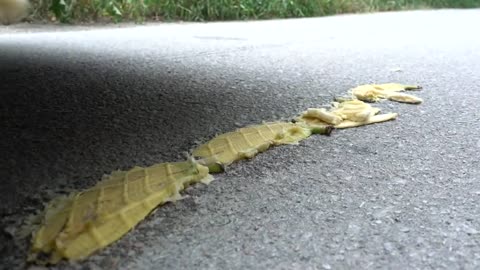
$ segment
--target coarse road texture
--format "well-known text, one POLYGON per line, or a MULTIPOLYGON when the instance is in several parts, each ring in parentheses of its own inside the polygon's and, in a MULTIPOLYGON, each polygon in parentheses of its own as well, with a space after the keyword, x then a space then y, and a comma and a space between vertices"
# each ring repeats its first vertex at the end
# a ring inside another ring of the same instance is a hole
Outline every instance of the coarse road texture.
POLYGON ((252 160, 233 164, 210 185, 197 185, 188 189, 184 200, 161 207, 124 238, 81 263, 61 263, 53 269, 480 269, 480 105, 480 10, 443 10, 340 16, 313 19, 197 24, 169 24, 125 25, 95 28, 10 26, 0 33, 1 175, 1 267, 8 269, 23 268, 27 248, 24 241, 15 246, 12 236, 20 221, 58 193, 91 186, 105 173, 134 166, 181 160, 185 152, 216 134, 250 124, 292 117, 306 108, 326 104, 356 85, 374 82, 396 82, 422 85, 425 90, 415 93, 426 101, 421 106, 384 102, 379 105, 386 111, 399 112, 399 118, 395 121, 353 129, 335 131, 331 136, 313 136, 296 146, 280 146, 261 154, 252 160))

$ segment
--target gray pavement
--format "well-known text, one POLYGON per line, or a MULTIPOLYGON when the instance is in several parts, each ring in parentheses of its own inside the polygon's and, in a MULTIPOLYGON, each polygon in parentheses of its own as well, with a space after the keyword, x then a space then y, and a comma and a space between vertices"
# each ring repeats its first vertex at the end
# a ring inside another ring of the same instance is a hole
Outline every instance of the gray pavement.
POLYGON ((155 24, 91 28, 63 27, 60 32, 49 26, 12 26, 2 29, 0 36, 0 154, 0 192, 1 196, 0 269, 25 269, 26 240, 15 243, 11 235, 25 216, 41 208, 43 203, 58 193, 91 186, 104 174, 113 170, 183 159, 182 153, 216 134, 250 124, 292 117, 306 108, 325 104, 355 85, 376 82, 397 82, 422 85, 425 89, 417 94, 426 101, 418 106, 386 102, 379 104, 386 111, 399 112, 399 119, 387 123, 334 132, 331 136, 313 136, 297 145, 274 148, 249 161, 234 164, 209 185, 198 185, 188 189, 184 200, 161 207, 124 238, 81 263, 60 263, 54 269, 480 269, 480 160, 480 37, 478 33, 480 10, 443 10, 340 16, 322 18, 255 22, 155 24))

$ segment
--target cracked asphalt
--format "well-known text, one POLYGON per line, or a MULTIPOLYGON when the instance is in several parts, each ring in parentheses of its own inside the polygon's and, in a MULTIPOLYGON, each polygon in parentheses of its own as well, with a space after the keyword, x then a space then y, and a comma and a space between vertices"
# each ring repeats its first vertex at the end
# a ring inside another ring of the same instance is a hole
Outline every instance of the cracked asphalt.
POLYGON ((414 93, 425 100, 420 106, 385 102, 378 104, 385 111, 399 112, 395 121, 352 129, 334 131, 331 136, 313 136, 296 145, 276 147, 250 160, 233 164, 210 185, 197 185, 186 189, 184 200, 162 206, 122 239, 82 262, 58 264, 54 269, 480 269, 480 158, 480 37, 478 33, 480 10, 443 10, 403 12, 250 22, 161 24, 67 27, 20 25, 0 28, 0 152, 2 157, 0 165, 0 253, 0 269, 39 269, 25 264, 27 240, 17 240, 12 236, 23 220, 57 194, 91 186, 105 174, 114 170, 184 159, 183 153, 217 134, 259 122, 291 118, 307 108, 326 104, 356 85, 377 82, 396 82, 422 85, 424 90, 414 93))

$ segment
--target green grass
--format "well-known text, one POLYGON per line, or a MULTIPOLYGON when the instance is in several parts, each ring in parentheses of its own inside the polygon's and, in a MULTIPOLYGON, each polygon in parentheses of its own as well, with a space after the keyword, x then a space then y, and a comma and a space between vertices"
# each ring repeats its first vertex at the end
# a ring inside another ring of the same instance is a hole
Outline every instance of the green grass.
POLYGON ((322 16, 345 13, 351 13, 413 9, 424 8, 469 8, 480 7, 480 0, 175 0, 35 0, 31 0, 35 10, 31 18, 51 21, 72 22, 115 21, 173 20, 194 21, 235 20, 280 18, 303 17, 322 16))

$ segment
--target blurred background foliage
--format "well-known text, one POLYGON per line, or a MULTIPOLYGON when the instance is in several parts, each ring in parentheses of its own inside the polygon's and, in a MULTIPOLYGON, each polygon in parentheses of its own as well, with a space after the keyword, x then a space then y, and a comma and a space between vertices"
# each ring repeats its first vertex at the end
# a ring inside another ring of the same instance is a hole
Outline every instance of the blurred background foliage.
POLYGON ((480 0, 31 0, 33 8, 31 20, 57 21, 71 23, 77 22, 126 21, 135 21, 139 22, 155 20, 170 21, 201 21, 261 19, 303 17, 323 16, 336 14, 417 9, 448 8, 471 8, 480 7, 480 0))

